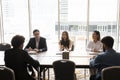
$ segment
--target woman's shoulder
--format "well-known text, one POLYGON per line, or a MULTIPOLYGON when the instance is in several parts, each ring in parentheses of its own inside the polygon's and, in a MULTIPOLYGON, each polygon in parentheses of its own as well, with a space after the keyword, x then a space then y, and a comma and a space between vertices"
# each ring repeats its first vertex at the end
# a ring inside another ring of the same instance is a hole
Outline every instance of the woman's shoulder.
POLYGON ((74 43, 74 41, 70 40, 69 41, 70 43, 74 43))
POLYGON ((93 41, 89 41, 88 44, 93 44, 94 42, 93 41))
POLYGON ((101 41, 97 41, 97 43, 102 44, 102 42, 101 41))
POLYGON ((59 43, 61 43, 65 40, 59 40, 59 43))

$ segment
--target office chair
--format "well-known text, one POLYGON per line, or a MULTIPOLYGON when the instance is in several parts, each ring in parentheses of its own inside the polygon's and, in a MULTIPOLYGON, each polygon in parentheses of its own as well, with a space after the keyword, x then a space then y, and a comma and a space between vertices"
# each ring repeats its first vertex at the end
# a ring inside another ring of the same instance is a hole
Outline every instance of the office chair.
POLYGON ((120 66, 113 66, 109 67, 102 69, 102 80, 120 80, 120 66))
POLYGON ((75 47, 73 43, 71 51, 74 51, 74 47, 75 47))
POLYGON ((53 67, 55 75, 55 80, 75 80, 76 79, 75 74, 75 63, 71 61, 67 60, 58 60, 53 62, 53 67))
POLYGON ((0 67, 0 80, 15 80, 15 78, 14 71, 12 69, 5 67, 0 67))
POLYGON ((11 48, 10 44, 4 43, 0 43, 0 51, 4 51, 11 48))

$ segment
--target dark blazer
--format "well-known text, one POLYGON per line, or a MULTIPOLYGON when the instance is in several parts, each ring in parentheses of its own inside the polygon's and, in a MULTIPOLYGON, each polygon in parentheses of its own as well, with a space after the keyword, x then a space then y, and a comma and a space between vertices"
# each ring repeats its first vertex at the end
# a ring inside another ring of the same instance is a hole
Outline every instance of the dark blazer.
MULTIPOLYGON (((40 37, 39 45, 39 49, 43 50, 41 51, 44 52, 42 51, 47 51, 47 46, 46 39, 42 37, 40 37)), ((36 42, 35 38, 31 38, 28 43, 26 47, 24 48, 26 49, 30 47, 33 49, 37 48, 36 47, 36 42)))
POLYGON ((109 49, 107 50, 102 54, 98 55, 96 58, 91 60, 90 62, 90 66, 97 69, 98 71, 96 76, 96 80, 100 80, 101 78, 101 70, 106 67, 113 66, 120 66, 120 53, 118 53, 114 50, 113 49, 109 49))
POLYGON ((16 49, 12 48, 14 49, 9 49, 5 51, 4 62, 5 60, 5 66, 6 66, 12 69, 13 71, 14 69, 15 75, 15 80, 35 80, 28 74, 27 67, 28 64, 32 66, 36 69, 40 66, 39 62, 35 60, 31 57, 30 57, 26 51, 20 49, 16 49))

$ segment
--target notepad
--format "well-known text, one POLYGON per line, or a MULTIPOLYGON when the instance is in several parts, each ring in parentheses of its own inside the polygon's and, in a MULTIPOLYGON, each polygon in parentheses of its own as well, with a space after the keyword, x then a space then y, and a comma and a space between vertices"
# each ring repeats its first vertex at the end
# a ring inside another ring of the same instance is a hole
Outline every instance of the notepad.
POLYGON ((36 51, 28 51, 29 54, 36 54, 36 51))
POLYGON ((98 55, 100 53, 96 52, 89 52, 89 55, 98 55))
POLYGON ((56 55, 62 55, 62 52, 57 52, 56 55))

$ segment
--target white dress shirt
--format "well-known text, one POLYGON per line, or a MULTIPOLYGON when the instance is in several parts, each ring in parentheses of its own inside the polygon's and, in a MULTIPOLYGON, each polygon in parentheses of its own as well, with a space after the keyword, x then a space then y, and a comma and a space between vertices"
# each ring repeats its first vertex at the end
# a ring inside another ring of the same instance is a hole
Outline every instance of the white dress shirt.
POLYGON ((39 49, 39 44, 40 38, 36 39, 36 48, 39 49))
POLYGON ((98 51, 103 51, 103 45, 101 41, 93 42, 95 41, 90 41, 87 46, 87 51, 93 51, 94 49, 98 51))

